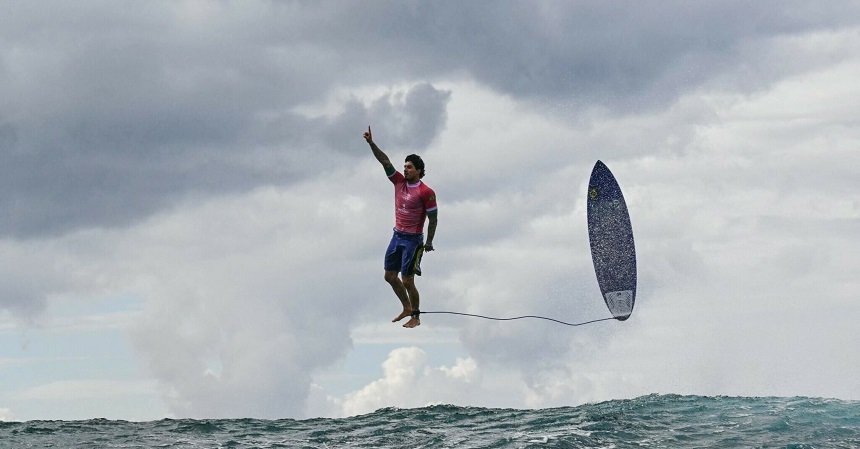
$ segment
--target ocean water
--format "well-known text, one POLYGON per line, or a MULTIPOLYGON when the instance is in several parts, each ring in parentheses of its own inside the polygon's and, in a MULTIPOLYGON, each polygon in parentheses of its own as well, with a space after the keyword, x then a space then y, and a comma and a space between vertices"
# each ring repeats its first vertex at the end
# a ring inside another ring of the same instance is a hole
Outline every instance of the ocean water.
POLYGON ((860 448, 860 402, 810 398, 754 398, 651 395, 628 400, 620 400, 570 407, 535 410, 494 409, 443 405, 412 409, 387 408, 365 415, 341 419, 277 420, 236 419, 226 420, 164 420, 149 422, 130 422, 109 420, 0 422, 0 447, 5 448, 795 448, 860 448))

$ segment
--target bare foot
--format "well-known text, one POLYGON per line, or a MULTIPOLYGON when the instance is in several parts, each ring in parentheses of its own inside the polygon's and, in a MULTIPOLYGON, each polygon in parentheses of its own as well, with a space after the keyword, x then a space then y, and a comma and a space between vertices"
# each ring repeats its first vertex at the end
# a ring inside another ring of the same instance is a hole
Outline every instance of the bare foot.
POLYGON ((416 327, 420 325, 420 319, 417 317, 412 317, 407 323, 403 325, 403 327, 408 328, 412 328, 416 327))
POLYGON ((396 317, 391 321, 393 322, 397 322, 408 316, 410 316, 412 312, 411 310, 404 309, 401 314, 396 317))

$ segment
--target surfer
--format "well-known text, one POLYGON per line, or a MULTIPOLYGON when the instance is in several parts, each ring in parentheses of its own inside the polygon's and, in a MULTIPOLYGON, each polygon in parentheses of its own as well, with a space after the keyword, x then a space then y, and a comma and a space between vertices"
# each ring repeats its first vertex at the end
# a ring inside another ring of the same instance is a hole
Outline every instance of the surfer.
POLYGON ((409 315, 410 320, 402 326, 410 329, 420 325, 419 294, 414 282, 414 275, 421 275, 420 264, 423 251, 433 251, 433 240, 437 224, 437 206, 435 192, 420 180, 425 176, 424 163, 420 156, 413 154, 406 157, 402 174, 396 170, 386 154, 373 142, 370 125, 367 130, 363 135, 377 160, 381 163, 390 181, 394 184, 395 194, 395 225, 392 238, 386 252, 384 261, 385 279, 390 285, 403 306, 403 311, 391 321, 396 323, 409 315), (425 219, 429 219, 426 244, 423 233, 425 219))

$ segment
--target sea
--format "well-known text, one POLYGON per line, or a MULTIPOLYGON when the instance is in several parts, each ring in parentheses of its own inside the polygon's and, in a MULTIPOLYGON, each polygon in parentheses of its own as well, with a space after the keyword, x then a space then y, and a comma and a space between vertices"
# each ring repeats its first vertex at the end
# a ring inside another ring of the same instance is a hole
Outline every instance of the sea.
POLYGON ((797 397, 787 398, 710 397, 655 394, 626 400, 616 400, 571 407, 523 410, 437 405, 412 409, 384 408, 369 414, 339 419, 320 418, 303 420, 215 419, 169 419, 147 422, 132 422, 111 420, 0 422, 0 447, 5 448, 542 448, 860 448, 860 401, 797 397))

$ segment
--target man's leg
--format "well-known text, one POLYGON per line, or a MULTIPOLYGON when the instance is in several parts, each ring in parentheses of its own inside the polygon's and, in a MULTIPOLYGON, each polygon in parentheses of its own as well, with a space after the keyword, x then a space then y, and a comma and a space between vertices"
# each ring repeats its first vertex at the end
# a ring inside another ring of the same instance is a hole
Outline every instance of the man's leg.
POLYGON ((385 271, 385 279, 391 286, 403 306, 403 312, 392 320, 392 322, 396 322, 406 317, 411 315, 412 309, 408 292, 403 283, 398 276, 398 271, 385 271))
MULTIPOLYGON (((414 282, 414 275, 410 276, 403 276, 402 283, 408 295, 411 307, 410 311, 419 310, 419 294, 414 282)), ((420 318, 414 315, 403 327, 412 328, 417 327, 420 323, 420 318)))

